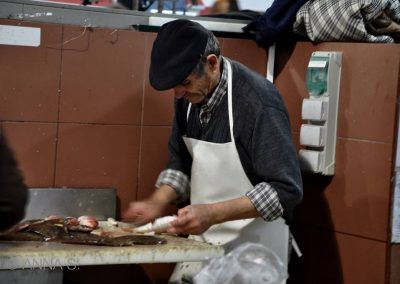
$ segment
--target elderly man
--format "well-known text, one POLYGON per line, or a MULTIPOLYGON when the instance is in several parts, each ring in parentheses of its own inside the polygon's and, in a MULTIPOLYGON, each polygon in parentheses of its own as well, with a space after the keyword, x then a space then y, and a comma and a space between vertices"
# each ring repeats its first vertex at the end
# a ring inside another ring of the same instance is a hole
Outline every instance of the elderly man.
POLYGON ((157 190, 146 200, 131 203, 123 216, 139 223, 145 223, 165 214, 169 203, 191 201, 189 205, 178 210, 176 220, 170 223, 169 232, 189 235, 196 239, 218 244, 224 244, 227 251, 244 242, 257 242, 272 248, 286 263, 288 248, 288 224, 292 219, 293 208, 302 200, 302 182, 296 153, 292 143, 288 113, 276 88, 263 77, 241 64, 220 55, 220 46, 214 35, 199 24, 185 19, 179 19, 163 25, 154 43, 151 56, 150 83, 157 90, 173 89, 175 96, 175 116, 172 133, 168 144, 170 159, 164 171, 160 174, 156 184, 157 190))

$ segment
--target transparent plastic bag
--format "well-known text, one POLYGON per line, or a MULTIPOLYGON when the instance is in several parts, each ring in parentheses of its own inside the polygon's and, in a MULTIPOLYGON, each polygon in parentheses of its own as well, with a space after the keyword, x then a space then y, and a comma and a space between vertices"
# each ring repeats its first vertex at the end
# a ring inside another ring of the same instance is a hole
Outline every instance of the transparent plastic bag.
POLYGON ((244 243, 233 250, 224 256, 214 258, 210 259, 206 265, 195 275, 193 280, 195 284, 222 284, 226 283, 233 284, 257 284, 261 283, 268 284, 277 284, 287 279, 287 268, 276 254, 268 248, 260 244, 254 243, 244 243))

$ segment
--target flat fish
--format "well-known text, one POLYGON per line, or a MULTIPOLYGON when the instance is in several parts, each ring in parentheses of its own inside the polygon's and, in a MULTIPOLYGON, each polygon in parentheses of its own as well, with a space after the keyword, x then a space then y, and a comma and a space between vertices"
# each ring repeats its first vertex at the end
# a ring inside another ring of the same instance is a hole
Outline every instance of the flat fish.
POLYGON ((11 241, 35 241, 40 242, 45 241, 43 237, 43 236, 40 235, 35 233, 29 232, 17 232, 19 233, 14 233, 4 234, 0 235, 0 240, 11 241))
POLYGON ((64 243, 77 244, 84 244, 104 246, 121 246, 144 245, 158 245, 166 243, 165 239, 160 237, 147 235, 134 235, 117 237, 113 238, 104 236, 99 236, 91 234, 76 232, 71 232, 71 233, 61 238, 60 242, 64 243))
POLYGON ((27 232, 31 232, 39 235, 42 236, 45 241, 53 240, 59 238, 63 235, 68 233, 68 229, 65 226, 63 220, 59 219, 52 219, 54 220, 50 220, 42 222, 36 222, 29 225, 25 230, 27 232))
POLYGON ((21 225, 15 227, 19 229, 15 229, 6 233, 0 234, 0 240, 15 241, 31 241, 52 242, 56 242, 74 244, 94 245, 103 246, 122 246, 145 245, 157 245, 166 243, 166 240, 162 237, 146 235, 129 235, 117 237, 101 236, 96 235, 89 232, 81 231, 81 232, 69 230, 64 219, 53 219, 51 220, 33 220, 25 222, 21 225))

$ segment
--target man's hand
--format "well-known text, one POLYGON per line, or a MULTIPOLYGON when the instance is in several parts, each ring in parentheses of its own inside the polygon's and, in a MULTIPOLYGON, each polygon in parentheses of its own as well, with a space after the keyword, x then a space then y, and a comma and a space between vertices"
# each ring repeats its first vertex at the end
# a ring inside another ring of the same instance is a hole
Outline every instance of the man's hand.
POLYGON ((137 225, 143 225, 154 220, 154 219, 163 215, 165 204, 155 203, 151 201, 139 201, 137 202, 131 202, 128 209, 122 213, 122 218, 125 220, 134 222, 137 225))
POLYGON ((180 234, 188 234, 197 235, 201 234, 207 230, 214 223, 211 219, 211 205, 201 204, 197 205, 190 205, 178 210, 178 218, 170 223, 171 226, 168 230, 169 233, 180 234))
POLYGON ((131 221, 138 225, 142 225, 152 221, 156 218, 169 214, 171 202, 176 199, 177 196, 174 190, 170 186, 164 185, 156 190, 148 199, 141 201, 131 202, 127 210, 123 211, 122 217, 124 220, 131 221))
POLYGON ((243 196, 235 199, 209 204, 199 204, 186 206, 178 211, 178 218, 170 223, 171 226, 168 230, 169 233, 198 235, 203 233, 213 225, 228 221, 259 217, 259 214, 251 202, 247 197, 243 196))

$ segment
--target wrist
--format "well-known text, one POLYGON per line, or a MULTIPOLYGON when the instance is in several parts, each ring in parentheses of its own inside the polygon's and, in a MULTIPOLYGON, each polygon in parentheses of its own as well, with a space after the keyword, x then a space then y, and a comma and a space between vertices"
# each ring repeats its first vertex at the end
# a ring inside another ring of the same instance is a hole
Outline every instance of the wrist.
POLYGON ((211 223, 214 224, 218 224, 224 222, 225 216, 225 210, 223 209, 224 205, 223 203, 213 203, 208 205, 209 218, 211 223))
POLYGON ((250 199, 244 196, 245 197, 240 197, 235 199, 214 203, 209 205, 210 216, 210 220, 215 224, 217 224, 229 221, 243 219, 260 217, 258 212, 250 200, 250 199))
POLYGON ((157 189, 155 190, 149 199, 150 202, 162 204, 170 204, 177 199, 177 195, 175 191, 171 186, 167 185, 162 185, 157 189))

